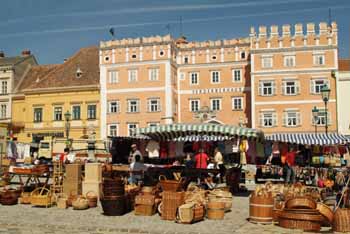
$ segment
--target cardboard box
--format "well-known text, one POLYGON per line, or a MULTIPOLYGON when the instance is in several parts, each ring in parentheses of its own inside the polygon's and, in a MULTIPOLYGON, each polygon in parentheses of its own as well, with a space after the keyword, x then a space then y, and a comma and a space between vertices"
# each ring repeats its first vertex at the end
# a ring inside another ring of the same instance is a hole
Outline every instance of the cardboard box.
POLYGON ((91 191, 94 192, 97 197, 100 198, 102 189, 102 183, 98 182, 88 182, 84 181, 82 184, 82 195, 85 196, 86 196, 87 193, 91 191))
POLYGON ((85 164, 85 177, 84 181, 89 182, 102 182, 102 165, 99 163, 89 163, 85 164))

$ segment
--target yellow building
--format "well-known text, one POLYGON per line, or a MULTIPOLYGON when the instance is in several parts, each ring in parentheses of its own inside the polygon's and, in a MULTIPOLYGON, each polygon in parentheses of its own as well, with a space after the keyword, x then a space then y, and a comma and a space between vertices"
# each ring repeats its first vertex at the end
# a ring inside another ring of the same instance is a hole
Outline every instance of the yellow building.
POLYGON ((14 98, 12 112, 13 118, 13 122, 19 128, 13 135, 21 142, 38 142, 45 137, 66 138, 66 124, 65 115, 68 111, 71 115, 69 123, 69 138, 74 140, 85 139, 94 132, 99 137, 99 74, 98 47, 89 47, 82 49, 62 64, 56 65, 33 66, 28 72, 20 85, 17 93, 14 98))

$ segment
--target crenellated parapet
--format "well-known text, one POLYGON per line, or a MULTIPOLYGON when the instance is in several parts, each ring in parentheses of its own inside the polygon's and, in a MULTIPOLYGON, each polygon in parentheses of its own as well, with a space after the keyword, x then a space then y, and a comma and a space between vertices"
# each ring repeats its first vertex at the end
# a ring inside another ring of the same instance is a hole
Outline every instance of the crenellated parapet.
POLYGON ((101 41, 100 43, 100 47, 101 49, 115 47, 133 47, 145 45, 156 44, 164 44, 173 42, 173 38, 168 34, 169 35, 161 36, 142 37, 134 38, 126 38, 119 40, 101 41))
POLYGON ((251 49, 258 49, 281 48, 299 47, 308 46, 337 46, 337 36, 338 30, 336 22, 332 22, 330 26, 324 22, 320 22, 317 26, 313 23, 308 23, 305 25, 299 23, 292 26, 288 24, 282 25, 282 27, 276 26, 278 25, 273 25, 268 28, 265 26, 259 26, 257 31, 254 27, 250 27, 250 45, 251 49))
POLYGON ((177 47, 180 49, 209 49, 213 48, 230 47, 240 46, 245 44, 249 44, 249 38, 236 38, 238 39, 234 39, 214 40, 216 41, 211 40, 198 42, 194 41, 191 41, 187 43, 178 44, 177 47))

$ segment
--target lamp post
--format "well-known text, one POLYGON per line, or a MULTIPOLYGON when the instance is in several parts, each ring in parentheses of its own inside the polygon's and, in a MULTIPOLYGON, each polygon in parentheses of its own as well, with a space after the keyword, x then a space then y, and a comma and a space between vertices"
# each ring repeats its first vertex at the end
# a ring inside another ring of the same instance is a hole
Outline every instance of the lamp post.
POLYGON ((312 110, 312 114, 314 122, 315 128, 315 134, 317 134, 317 128, 318 114, 319 111, 315 105, 312 110))
POLYGON ((69 142, 69 134, 70 128, 71 114, 68 110, 64 115, 66 123, 65 121, 66 140, 66 147, 68 150, 70 145, 69 142))
POLYGON ((330 91, 331 91, 326 84, 322 87, 321 91, 322 97, 322 99, 325 105, 325 129, 327 135, 328 133, 328 115, 327 104, 329 100, 330 91))

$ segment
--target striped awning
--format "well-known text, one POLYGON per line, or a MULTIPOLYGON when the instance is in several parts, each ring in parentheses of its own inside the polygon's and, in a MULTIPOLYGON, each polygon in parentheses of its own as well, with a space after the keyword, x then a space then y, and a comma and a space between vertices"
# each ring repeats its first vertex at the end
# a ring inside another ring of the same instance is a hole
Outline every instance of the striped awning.
POLYGON ((264 136, 263 132, 259 130, 248 128, 239 127, 228 125, 222 125, 216 124, 205 123, 201 124, 176 124, 162 125, 136 129, 136 135, 144 135, 156 140, 173 140, 180 137, 191 136, 201 136, 205 135, 209 136, 238 137, 257 138, 263 140, 264 136))
POLYGON ((318 134, 312 133, 282 133, 280 134, 274 134, 266 136, 266 140, 276 141, 283 142, 299 144, 310 145, 336 145, 349 143, 350 141, 346 136, 339 134, 335 133, 331 133, 327 134, 323 133, 318 134))
POLYGON ((201 141, 223 141, 228 140, 233 138, 234 137, 224 136, 206 135, 187 135, 189 136, 184 136, 178 137, 173 139, 173 141, 185 142, 188 141, 192 142, 201 141))

